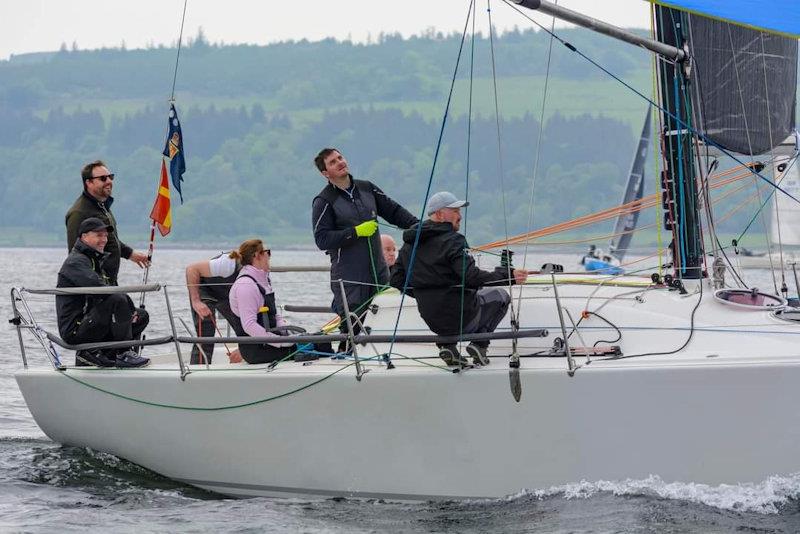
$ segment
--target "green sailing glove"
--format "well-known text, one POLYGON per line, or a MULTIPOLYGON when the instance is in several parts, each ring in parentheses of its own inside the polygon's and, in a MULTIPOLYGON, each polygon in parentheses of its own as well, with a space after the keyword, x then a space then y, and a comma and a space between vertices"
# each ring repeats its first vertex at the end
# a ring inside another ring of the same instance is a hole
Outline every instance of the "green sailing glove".
POLYGON ((373 235, 376 231, 378 227, 378 224, 376 220, 369 220, 364 222, 363 222, 355 227, 356 233, 358 237, 369 237, 373 235))

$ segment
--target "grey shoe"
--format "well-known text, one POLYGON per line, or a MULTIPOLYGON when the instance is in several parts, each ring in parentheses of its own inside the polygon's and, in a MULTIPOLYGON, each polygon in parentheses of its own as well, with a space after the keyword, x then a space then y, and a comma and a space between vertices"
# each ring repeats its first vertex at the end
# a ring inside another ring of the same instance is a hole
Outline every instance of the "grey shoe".
POLYGON ((445 345, 440 347, 439 356, 448 366, 464 366, 469 365, 469 361, 459 353, 457 346, 453 344, 454 345, 445 345))
POLYGON ((139 356, 134 350, 128 350, 116 356, 116 361, 115 365, 120 368, 135 368, 147 366, 150 362, 149 358, 139 356))
POLYGON ((487 355, 487 348, 474 343, 470 343, 466 349, 467 354, 471 356, 474 364, 484 366, 489 365, 490 361, 487 355))

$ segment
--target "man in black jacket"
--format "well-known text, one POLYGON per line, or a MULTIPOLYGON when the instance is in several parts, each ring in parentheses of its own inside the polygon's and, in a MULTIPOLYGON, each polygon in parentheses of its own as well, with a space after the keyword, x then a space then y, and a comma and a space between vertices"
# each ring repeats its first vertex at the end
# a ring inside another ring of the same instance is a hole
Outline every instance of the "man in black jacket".
MULTIPOLYGON (((444 336, 459 335, 463 333, 486 333, 494 331, 507 312, 510 302, 509 292, 502 288, 483 288, 487 285, 505 285, 509 283, 525 283, 528 271, 513 269, 510 281, 506 270, 484 271, 478 268, 468 252, 469 246, 464 236, 458 232, 461 219, 460 207, 467 207, 468 202, 458 199, 450 192, 440 192, 431 196, 426 207, 429 218, 423 221, 407 293, 416 299, 420 315, 434 333, 444 336)), ((403 244, 391 276, 391 285, 402 290, 405 284, 417 231, 416 226, 403 232, 403 244)), ((466 349, 476 365, 486 365, 490 362, 487 355, 488 341, 472 341, 466 349)), ((451 366, 466 363, 455 344, 438 344, 441 358, 451 366)))
MULTIPOLYGON (((138 339, 150 319, 144 309, 135 310, 132 300, 125 294, 91 295, 56 295, 56 305, 59 333, 68 344, 94 343, 104 341, 124 341, 138 339)), ((110 285, 103 267, 108 255, 104 252, 112 227, 97 218, 91 217, 81 222, 78 229, 79 236, 58 274, 57 288, 79 287, 100 287, 110 285)), ((94 365, 104 367, 140 367, 148 364, 150 359, 139 356, 135 351, 128 349, 105 349, 101 350, 81 350, 76 353, 76 365, 94 365)))
POLYGON ((110 210, 114 199, 111 195, 115 175, 111 173, 104 163, 98 160, 85 165, 81 172, 81 176, 83 184, 83 192, 69 209, 65 217, 67 233, 67 249, 71 250, 79 236, 78 230, 82 221, 90 217, 98 218, 110 227, 106 249, 108 256, 104 268, 110 285, 117 285, 117 280, 121 258, 129 259, 141 267, 147 266, 147 254, 134 250, 119 239, 116 221, 110 210))
MULTIPOLYGON (((380 232, 378 228, 377 217, 381 217, 391 224, 406 229, 417 223, 418 219, 371 182, 363 180, 355 180, 349 172, 347 161, 336 148, 324 148, 314 159, 315 164, 328 183, 312 201, 312 225, 316 245, 331 257, 331 288, 333 292, 332 310, 344 318, 344 307, 338 280, 343 279, 349 311, 362 316, 366 311, 367 305, 380 288, 389 282, 389 272, 383 257, 380 232)), ((346 323, 343 319, 339 328, 346 331, 346 323)))

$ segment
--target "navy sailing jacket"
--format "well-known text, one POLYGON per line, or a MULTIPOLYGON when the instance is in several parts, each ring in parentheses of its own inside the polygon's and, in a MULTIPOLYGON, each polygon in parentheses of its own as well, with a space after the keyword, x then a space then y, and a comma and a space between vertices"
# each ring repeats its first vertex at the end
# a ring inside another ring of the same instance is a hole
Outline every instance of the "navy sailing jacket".
POLYGON ((374 220, 379 216, 395 226, 405 229, 417 223, 419 220, 370 181, 356 180, 351 177, 351 187, 346 191, 329 183, 314 199, 312 205, 312 223, 316 245, 331 257, 331 287, 334 296, 332 309, 341 316, 344 312, 338 280, 343 278, 349 309, 353 312, 372 297, 377 291, 376 285, 386 285, 390 276, 383 257, 379 230, 369 238, 357 238, 355 226, 367 220, 374 220))

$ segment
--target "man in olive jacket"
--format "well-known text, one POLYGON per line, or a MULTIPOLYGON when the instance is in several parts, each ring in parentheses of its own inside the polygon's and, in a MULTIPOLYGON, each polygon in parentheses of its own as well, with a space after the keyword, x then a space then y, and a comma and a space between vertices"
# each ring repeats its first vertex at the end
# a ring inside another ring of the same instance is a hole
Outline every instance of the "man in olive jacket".
POLYGON ((85 219, 92 217, 98 218, 110 227, 107 245, 105 249, 108 257, 104 265, 104 270, 110 285, 117 285, 117 280, 121 258, 129 259, 141 267, 148 266, 147 254, 135 251, 119 239, 116 220, 110 210, 112 204, 114 200, 111 194, 115 175, 111 173, 102 161, 98 160, 84 166, 81 173, 83 184, 83 191, 68 211, 65 218, 67 233, 67 247, 70 251, 79 237, 78 228, 85 219))

